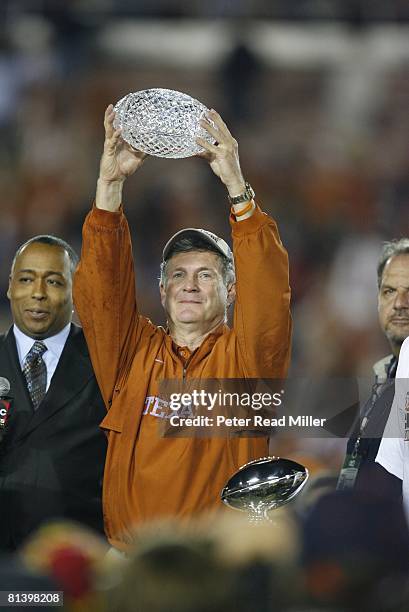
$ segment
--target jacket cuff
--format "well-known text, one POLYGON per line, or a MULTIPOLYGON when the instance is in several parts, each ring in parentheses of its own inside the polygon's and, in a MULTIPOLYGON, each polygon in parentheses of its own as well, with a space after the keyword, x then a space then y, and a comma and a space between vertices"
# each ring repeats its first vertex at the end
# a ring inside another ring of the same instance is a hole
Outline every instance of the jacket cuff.
POLYGON ((261 211, 260 207, 256 203, 256 207, 251 217, 238 222, 232 212, 229 219, 232 230, 232 236, 242 236, 246 234, 252 233, 258 230, 270 220, 267 214, 261 211))
POLYGON ((88 216, 88 221, 93 225, 97 226, 101 226, 109 228, 117 228, 121 223, 123 216, 123 208, 121 203, 119 210, 115 211, 109 211, 102 209, 96 207, 95 201, 94 200, 92 208, 88 216))

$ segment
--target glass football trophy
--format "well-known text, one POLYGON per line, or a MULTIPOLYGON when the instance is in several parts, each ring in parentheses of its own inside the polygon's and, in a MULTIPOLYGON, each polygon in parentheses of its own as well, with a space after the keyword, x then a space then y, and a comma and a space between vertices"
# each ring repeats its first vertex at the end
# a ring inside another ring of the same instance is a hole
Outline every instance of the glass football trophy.
POLYGON ((231 508, 247 512, 251 523, 256 523, 264 521, 271 522, 268 512, 287 503, 300 493, 308 478, 308 470, 300 464, 286 458, 266 457, 251 461, 240 468, 229 480, 221 493, 221 500, 231 508))
POLYGON ((117 102, 114 108, 116 115, 114 126, 122 129, 122 138, 134 148, 150 155, 167 158, 185 158, 202 152, 203 148, 196 143, 195 139, 199 136, 211 143, 215 142, 205 129, 200 126, 199 121, 208 109, 199 101, 182 92, 160 88, 154 88, 130 93, 117 102))

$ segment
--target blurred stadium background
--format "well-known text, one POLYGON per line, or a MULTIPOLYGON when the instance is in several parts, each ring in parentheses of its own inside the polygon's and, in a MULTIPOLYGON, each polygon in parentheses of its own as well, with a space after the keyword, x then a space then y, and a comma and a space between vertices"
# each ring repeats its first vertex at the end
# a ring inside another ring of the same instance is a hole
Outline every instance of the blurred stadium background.
MULTIPOLYGON (((378 329, 376 303, 376 262, 382 241, 409 235, 409 3, 405 0, 210 0, 206 2, 175 0, 3 0, 0 7, 0 206, 1 221, 0 328, 3 332, 11 322, 6 292, 10 261, 18 244, 37 233, 51 233, 62 237, 80 249, 82 221, 92 202, 103 136, 102 119, 105 107, 127 93, 151 87, 164 87, 184 91, 220 112, 239 143, 242 168, 264 209, 276 218, 290 258, 294 324, 292 373, 303 376, 369 376, 372 363, 388 352, 387 343, 378 329)), ((162 246, 171 234, 184 226, 206 227, 224 235, 228 234, 227 202, 224 190, 202 159, 170 160, 151 159, 125 187, 125 204, 134 239, 140 309, 159 324, 164 322, 156 287, 162 246)), ((340 461, 332 445, 321 459, 325 465, 340 461)))

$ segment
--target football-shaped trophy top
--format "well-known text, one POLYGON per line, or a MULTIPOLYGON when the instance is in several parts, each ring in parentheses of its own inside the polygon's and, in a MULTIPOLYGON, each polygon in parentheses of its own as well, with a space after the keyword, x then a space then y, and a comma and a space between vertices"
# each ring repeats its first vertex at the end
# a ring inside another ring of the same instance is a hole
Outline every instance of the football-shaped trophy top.
POLYGON ((240 468, 229 480, 221 493, 221 498, 224 503, 232 508, 248 512, 251 520, 268 520, 267 512, 287 503, 300 493, 308 478, 308 470, 300 464, 286 458, 266 457, 249 462, 240 468))
POLYGON ((208 108, 199 101, 184 93, 172 90, 160 88, 155 88, 130 93, 117 102, 114 108, 116 114, 114 126, 122 128, 122 138, 134 148, 150 155, 167 158, 183 158, 195 155, 204 150, 196 142, 196 137, 202 137, 213 144, 214 140, 205 129, 200 126, 199 122, 208 108))

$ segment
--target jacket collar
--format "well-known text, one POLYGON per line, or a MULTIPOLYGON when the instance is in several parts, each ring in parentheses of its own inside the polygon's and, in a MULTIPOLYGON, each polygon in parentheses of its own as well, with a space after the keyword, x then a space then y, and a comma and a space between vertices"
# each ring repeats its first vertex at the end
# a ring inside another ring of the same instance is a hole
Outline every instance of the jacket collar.
POLYGON ((381 359, 373 365, 373 369, 377 382, 381 383, 389 378, 394 378, 396 373, 397 358, 392 354, 390 354, 385 357, 381 359))

